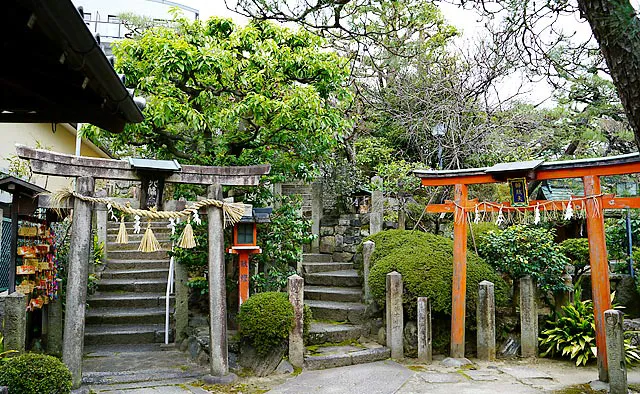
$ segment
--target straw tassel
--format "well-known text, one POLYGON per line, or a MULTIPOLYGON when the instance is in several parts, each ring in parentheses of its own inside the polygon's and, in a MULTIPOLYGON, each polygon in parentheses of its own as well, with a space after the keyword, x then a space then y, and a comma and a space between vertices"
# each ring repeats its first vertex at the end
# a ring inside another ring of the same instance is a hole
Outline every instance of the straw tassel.
POLYGON ((124 220, 124 215, 125 214, 121 215, 121 221, 118 234, 116 239, 116 243, 120 244, 124 244, 128 242, 128 235, 126 230, 126 226, 124 220))
POLYGON ((144 234, 140 245, 137 251, 146 252, 155 252, 161 250, 161 247, 151 229, 151 220, 149 220, 147 228, 144 234))
POLYGON ((185 226, 185 227, 179 241, 178 246, 181 248, 189 248, 189 249, 193 248, 197 245, 196 244, 193 232, 192 226, 189 220, 185 226))

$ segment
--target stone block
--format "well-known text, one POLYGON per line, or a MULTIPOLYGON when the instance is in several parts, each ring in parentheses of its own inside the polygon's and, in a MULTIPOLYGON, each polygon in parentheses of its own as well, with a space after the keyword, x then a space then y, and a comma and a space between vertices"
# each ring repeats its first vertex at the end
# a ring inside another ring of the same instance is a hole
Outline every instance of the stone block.
POLYGON ((353 227, 360 227, 362 225, 362 221, 359 219, 354 219, 350 221, 349 225, 353 227))
POLYGON ((337 225, 338 225, 338 219, 334 217, 328 216, 323 216, 320 222, 321 227, 333 227, 337 225))
POLYGON ((625 359, 624 337, 623 326, 623 312, 618 310, 605 310, 605 326, 608 372, 610 388, 610 394, 624 394, 628 393, 627 374, 625 359))
POLYGON ((536 286, 534 281, 529 275, 520 279, 520 313, 521 335, 521 353, 522 357, 536 357, 538 352, 538 319, 536 299, 536 286))
POLYGON ((418 327, 416 321, 410 321, 405 324, 404 330, 403 341, 404 352, 405 356, 413 358, 417 357, 418 353, 418 327))
POLYGON ((355 242, 355 237, 353 236, 345 236, 343 240, 343 243, 346 244, 354 244, 355 242))
POLYGON ((289 301, 293 307, 294 313, 294 323, 289 334, 289 360, 291 364, 302 369, 304 362, 304 354, 305 348, 303 340, 303 327, 304 299, 304 279, 298 275, 293 275, 288 278, 288 289, 289 301))
POLYGON ((402 300, 403 290, 402 275, 395 271, 386 275, 386 321, 387 347, 391 349, 391 357, 395 359, 402 359, 404 354, 403 347, 403 309, 402 300))
POLYGON ((495 309, 494 284, 488 281, 483 281, 479 283, 479 293, 477 307, 477 355, 478 359, 491 361, 495 359, 496 355, 495 334, 495 309))
POLYGON ((320 236, 324 236, 333 235, 334 233, 334 227, 328 227, 324 226, 320 228, 320 236))
POLYGON ((314 356, 305 358, 304 365, 305 369, 314 370, 347 366, 351 365, 352 361, 350 356, 346 356, 343 354, 326 354, 328 355, 314 356))
POLYGON ((418 359, 423 362, 432 362, 432 330, 431 307, 430 300, 426 297, 418 297, 417 314, 418 318, 417 325, 417 347, 418 359))
POLYGON ((16 292, 3 297, 4 307, 4 350, 15 350, 21 353, 25 351, 26 339, 26 315, 27 297, 20 293, 16 292))
POLYGON ((333 253, 335 250, 335 237, 333 236, 328 236, 324 237, 321 237, 320 242, 320 253, 333 253))
POLYGON ((371 260, 371 256, 375 249, 375 243, 372 241, 367 241, 363 243, 363 260, 364 292, 365 302, 370 302, 372 298, 369 283, 370 266, 371 260))
POLYGON ((335 234, 340 234, 344 235, 347 231, 350 228, 346 226, 336 226, 335 229, 335 234))
POLYGON ((290 374, 294 372, 294 367, 288 361, 284 360, 282 360, 279 364, 275 371, 276 374, 290 374))
POLYGON ((335 252, 337 253, 333 253, 332 257, 334 262, 348 262, 352 261, 354 253, 342 252, 335 252))
POLYGON ((240 355, 238 361, 239 365, 251 369, 257 377, 263 377, 272 373, 278 366, 286 352, 286 346, 284 345, 274 348, 270 352, 263 356, 258 354, 254 347, 244 343, 241 347, 240 355))
POLYGON ((338 220, 338 224, 341 226, 349 226, 350 224, 350 220, 348 219, 342 219, 342 218, 338 220))
POLYGON ((345 244, 344 246, 343 244, 342 251, 345 252, 355 254, 357 251, 357 245, 353 244, 345 244))

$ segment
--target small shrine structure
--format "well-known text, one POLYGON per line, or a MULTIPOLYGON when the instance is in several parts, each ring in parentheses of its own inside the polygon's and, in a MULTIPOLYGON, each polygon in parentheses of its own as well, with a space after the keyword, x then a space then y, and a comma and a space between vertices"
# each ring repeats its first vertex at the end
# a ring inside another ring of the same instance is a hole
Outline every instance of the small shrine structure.
MULTIPOLYGON (((145 182, 150 179, 160 180, 165 183, 180 183, 208 185, 208 201, 194 203, 194 215, 200 205, 206 207, 208 219, 208 256, 210 318, 210 375, 203 378, 209 383, 230 382, 234 376, 229 373, 227 327, 227 309, 226 300, 224 230, 227 213, 224 209, 222 186, 257 186, 261 176, 269 173, 270 165, 226 167, 185 165, 175 166, 160 174, 155 173, 148 163, 74 156, 17 145, 16 150, 19 158, 29 160, 32 172, 36 174, 71 177, 76 178, 75 192, 68 191, 73 195, 73 215, 69 254, 62 359, 72 373, 73 387, 78 388, 81 383, 86 301, 89 253, 91 248, 92 210, 94 203, 109 203, 100 198, 93 198, 96 179, 119 180, 145 182)), ((152 211, 161 217, 163 212, 152 211)), ((176 212, 164 212, 164 214, 176 214, 176 212)))
POLYGON ((599 377, 600 381, 608 381, 604 312, 611 308, 609 273, 604 227, 603 209, 640 208, 640 197, 618 197, 612 194, 602 194, 600 177, 640 173, 640 153, 625 155, 602 158, 547 162, 541 160, 498 164, 492 167, 454 170, 415 170, 414 174, 420 178, 423 186, 454 186, 454 199, 440 204, 430 204, 425 208, 427 213, 454 213, 454 234, 451 335, 451 357, 458 358, 464 357, 465 329, 467 228, 474 214, 476 222, 480 215, 497 213, 496 223, 502 223, 505 214, 516 213, 520 214, 533 213, 534 223, 540 222, 540 212, 557 211, 584 212, 586 218, 589 247, 599 377), (540 200, 528 201, 526 182, 581 177, 584 187, 584 196, 573 196, 567 200, 540 200), (511 187, 512 201, 503 203, 483 202, 468 199, 468 185, 509 182, 511 187))

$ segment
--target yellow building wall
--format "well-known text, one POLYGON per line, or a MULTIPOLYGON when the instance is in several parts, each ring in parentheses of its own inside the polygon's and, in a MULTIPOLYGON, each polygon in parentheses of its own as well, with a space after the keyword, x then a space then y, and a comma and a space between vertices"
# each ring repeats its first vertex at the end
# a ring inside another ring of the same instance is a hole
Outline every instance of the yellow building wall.
MULTIPOLYGON (((33 147, 39 146, 43 149, 69 154, 75 154, 75 148, 76 136, 69 125, 45 123, 0 123, 0 167, 5 173, 9 168, 9 159, 16 156, 15 145, 17 143, 33 147)), ((55 191, 70 184, 71 178, 35 175, 29 181, 50 191, 55 191)), ((96 147, 84 138, 81 148, 81 156, 109 158, 107 154, 96 147)))

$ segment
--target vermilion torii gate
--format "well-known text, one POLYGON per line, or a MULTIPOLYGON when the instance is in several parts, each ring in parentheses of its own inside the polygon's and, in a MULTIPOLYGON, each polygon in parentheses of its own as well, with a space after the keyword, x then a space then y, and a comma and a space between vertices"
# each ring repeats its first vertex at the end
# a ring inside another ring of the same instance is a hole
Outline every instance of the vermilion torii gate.
MULTIPOLYGON (((63 361, 72 373, 73 387, 77 389, 81 385, 88 264, 91 240, 92 203, 81 198, 73 198, 73 220, 70 244, 63 346, 63 361)), ((228 381, 233 377, 229 372, 227 342, 227 319, 225 282, 224 219, 222 209, 208 205, 208 259, 210 311, 210 376, 204 379, 209 382, 216 383, 228 381)), ((80 157, 31 148, 17 144, 16 149, 18 157, 29 160, 33 173, 46 175, 76 177, 76 191, 78 195, 92 197, 95 187, 95 179, 104 179, 134 181, 142 181, 142 176, 128 161, 80 157)), ((223 197, 222 192, 222 185, 248 186, 257 185, 261 176, 269 173, 270 165, 223 167, 182 165, 180 170, 167 174, 164 182, 208 185, 208 198, 221 201, 223 197)))
POLYGON ((454 213, 454 238, 452 300, 451 357, 464 358, 467 234, 468 214, 480 212, 524 211, 555 210, 565 210, 571 201, 573 211, 584 210, 586 214, 590 259, 599 377, 600 381, 608 381, 605 333, 604 311, 611 308, 608 262, 605 238, 603 209, 640 208, 640 197, 620 197, 602 194, 601 189, 600 177, 604 176, 640 173, 640 153, 595 159, 550 162, 536 161, 513 163, 504 163, 488 168, 437 171, 429 170, 415 170, 414 174, 420 178, 423 186, 454 186, 454 200, 439 204, 429 204, 425 210, 430 213, 454 213), (537 181, 568 178, 582 178, 585 195, 562 201, 530 201, 528 205, 520 207, 513 206, 509 203, 479 203, 475 200, 468 200, 468 185, 504 182, 512 178, 525 178, 529 181, 537 181))

